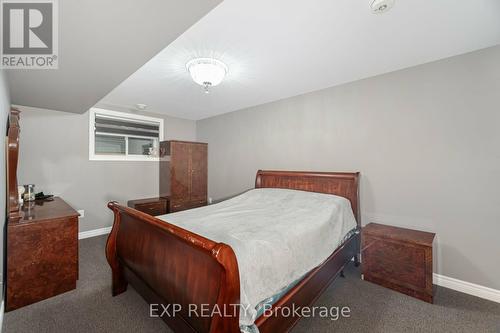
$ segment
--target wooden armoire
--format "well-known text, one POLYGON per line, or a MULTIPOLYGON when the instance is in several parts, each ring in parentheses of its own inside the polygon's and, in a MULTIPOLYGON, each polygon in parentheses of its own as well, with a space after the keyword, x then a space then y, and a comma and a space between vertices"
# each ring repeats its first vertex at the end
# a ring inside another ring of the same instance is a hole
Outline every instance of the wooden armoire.
POLYGON ((208 144, 198 142, 176 141, 163 141, 160 145, 160 187, 159 189, 160 197, 168 198, 168 212, 174 212, 207 205, 207 181, 208 169, 207 164, 208 144))

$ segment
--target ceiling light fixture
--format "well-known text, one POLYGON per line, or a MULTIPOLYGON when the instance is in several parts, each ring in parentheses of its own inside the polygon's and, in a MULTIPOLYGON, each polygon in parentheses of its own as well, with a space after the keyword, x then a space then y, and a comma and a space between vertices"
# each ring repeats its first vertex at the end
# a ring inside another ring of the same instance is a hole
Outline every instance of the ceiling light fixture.
POLYGON ((395 0, 370 0, 370 6, 374 14, 379 14, 384 13, 388 11, 394 6, 395 0))
POLYGON ((222 62, 216 59, 210 58, 196 58, 189 61, 186 65, 186 67, 190 74, 193 80, 198 84, 204 87, 205 93, 209 93, 209 88, 216 86, 222 82, 228 71, 228 67, 222 62))

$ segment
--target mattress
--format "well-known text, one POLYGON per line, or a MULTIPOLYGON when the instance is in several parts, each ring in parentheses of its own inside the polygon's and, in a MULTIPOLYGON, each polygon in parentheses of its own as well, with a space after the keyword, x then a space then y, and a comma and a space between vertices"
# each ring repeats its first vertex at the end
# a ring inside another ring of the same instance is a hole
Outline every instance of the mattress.
POLYGON ((157 217, 217 242, 222 242, 231 246, 236 255, 240 276, 240 327, 252 326, 259 314, 258 308, 265 300, 281 293, 311 270, 325 261, 343 241, 346 235, 356 227, 356 222, 349 200, 335 195, 284 189, 265 188, 250 190, 240 195, 217 204, 164 215, 157 217))

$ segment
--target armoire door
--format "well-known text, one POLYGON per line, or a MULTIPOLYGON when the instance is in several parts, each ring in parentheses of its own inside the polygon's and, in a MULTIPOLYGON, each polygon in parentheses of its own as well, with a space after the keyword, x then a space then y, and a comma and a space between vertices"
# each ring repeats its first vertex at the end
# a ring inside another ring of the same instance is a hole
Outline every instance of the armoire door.
POLYGON ((179 204, 190 200, 191 175, 190 170, 190 144, 181 142, 171 142, 171 166, 170 171, 171 175, 171 189, 170 200, 175 204, 179 204))
POLYGON ((208 146, 205 144, 191 144, 191 194, 190 201, 195 205, 205 205, 207 200, 207 160, 208 146))

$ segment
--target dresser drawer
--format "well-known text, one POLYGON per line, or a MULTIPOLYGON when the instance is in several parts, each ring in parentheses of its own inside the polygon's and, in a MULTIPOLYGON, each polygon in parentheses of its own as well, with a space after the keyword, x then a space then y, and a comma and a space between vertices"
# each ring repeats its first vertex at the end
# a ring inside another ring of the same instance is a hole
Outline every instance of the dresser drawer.
POLYGON ((191 206, 191 208, 201 207, 202 206, 206 206, 207 204, 207 200, 205 199, 201 199, 199 200, 194 200, 190 202, 191 206))
POLYGON ((421 247, 417 247, 401 243, 378 239, 368 238, 369 246, 363 251, 364 267, 370 276, 377 277, 407 287, 420 290, 425 290, 426 284, 426 260, 425 249, 421 247))

